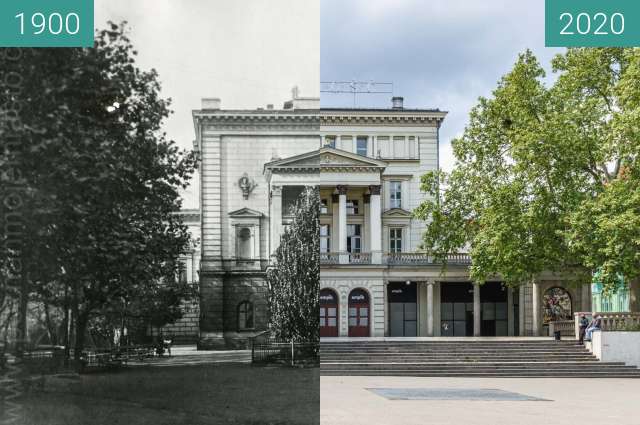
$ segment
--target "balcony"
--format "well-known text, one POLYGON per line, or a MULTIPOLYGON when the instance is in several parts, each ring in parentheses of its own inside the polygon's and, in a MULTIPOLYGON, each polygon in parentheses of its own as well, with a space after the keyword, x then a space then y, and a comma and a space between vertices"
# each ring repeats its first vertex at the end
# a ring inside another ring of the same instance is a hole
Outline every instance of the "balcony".
MULTIPOLYGON (((386 253, 382 256, 382 260, 381 264, 393 266, 430 265, 440 265, 441 261, 436 261, 434 257, 425 253, 417 253, 386 253)), ((344 264, 353 265, 372 264, 372 257, 371 253, 348 253, 342 254, 334 252, 320 253, 320 261, 322 265, 333 265, 344 264)), ((455 253, 447 255, 447 264, 460 265, 471 265, 471 259, 469 255, 465 253, 455 253)))

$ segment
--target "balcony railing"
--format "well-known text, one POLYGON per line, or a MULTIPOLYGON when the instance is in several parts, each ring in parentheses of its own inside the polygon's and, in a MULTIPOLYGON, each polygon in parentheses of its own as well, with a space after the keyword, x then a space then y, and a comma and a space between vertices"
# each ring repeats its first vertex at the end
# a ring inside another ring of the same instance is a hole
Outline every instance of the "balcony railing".
POLYGON ((339 254, 337 253, 320 253, 320 260, 321 264, 339 264, 339 254))
MULTIPOLYGON (((441 263, 432 256, 425 253, 387 253, 382 256, 382 260, 381 264, 388 265, 436 265, 441 263)), ((327 265, 344 264, 372 264, 372 254, 368 252, 362 253, 352 253, 342 254, 342 262, 340 253, 331 252, 329 253, 321 253, 320 258, 321 264, 327 265)), ((464 253, 457 253, 447 255, 447 263, 457 265, 471 265, 471 259, 469 255, 464 253)))

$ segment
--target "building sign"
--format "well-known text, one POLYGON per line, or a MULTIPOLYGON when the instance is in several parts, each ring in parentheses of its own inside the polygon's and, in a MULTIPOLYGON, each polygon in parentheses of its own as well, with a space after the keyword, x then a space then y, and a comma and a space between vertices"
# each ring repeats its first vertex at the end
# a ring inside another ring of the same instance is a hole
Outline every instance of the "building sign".
POLYGON ((322 290, 321 292, 320 290, 320 295, 319 300, 321 305, 333 305, 337 304, 337 299, 336 295, 333 291, 329 290, 322 290))
POLYGON ((356 289, 351 292, 349 296, 349 302, 352 303, 364 303, 368 302, 368 296, 366 292, 360 289, 356 289))

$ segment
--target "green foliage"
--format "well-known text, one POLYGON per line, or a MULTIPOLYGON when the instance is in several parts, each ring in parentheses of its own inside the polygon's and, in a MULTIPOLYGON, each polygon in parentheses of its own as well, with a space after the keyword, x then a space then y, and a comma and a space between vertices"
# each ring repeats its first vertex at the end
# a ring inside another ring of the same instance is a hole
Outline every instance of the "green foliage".
POLYGON ((275 266, 268 271, 270 324, 272 330, 277 337, 289 340, 312 342, 319 342, 319 305, 318 301, 319 291, 319 213, 320 207, 319 192, 317 188, 307 187, 292 210, 293 220, 284 233, 275 254, 275 266))
MULTIPOLYGON (((161 298, 169 309, 179 301, 165 292, 182 293, 175 283, 179 257, 189 242, 188 230, 173 213, 180 208, 179 190, 187 185, 196 164, 193 155, 182 151, 160 130, 169 113, 170 100, 160 98, 160 84, 155 70, 145 72, 135 66, 136 53, 123 27, 111 23, 108 29, 96 33, 95 49, 23 49, 20 61, 1 61, 0 75, 12 72, 22 75, 20 90, 4 87, 0 90, 1 104, 20 104, 19 124, 0 128, 0 139, 19 140, 4 152, 13 170, 18 172, 24 205, 20 212, 20 219, 24 224, 22 243, 22 266, 27 274, 32 299, 45 299, 49 304, 72 307, 80 348, 86 325, 94 316, 106 316, 121 308, 122 302, 155 304, 161 298), (161 281, 165 289, 157 289, 161 281)), ((3 263, 4 271, 16 267, 10 263, 3 263)))
POLYGON ((481 98, 471 112, 468 124, 462 137, 452 142, 457 165, 451 174, 433 173, 423 176, 421 189, 432 196, 415 210, 415 216, 428 222, 422 247, 440 257, 449 252, 468 248, 473 259, 471 276, 480 283, 493 274, 501 274, 508 284, 517 285, 527 281, 544 270, 561 271, 571 268, 586 283, 588 274, 602 265, 605 292, 609 290, 618 273, 631 280, 640 274, 639 211, 637 175, 640 144, 640 49, 604 48, 571 49, 551 62, 558 79, 548 87, 544 82, 545 72, 530 50, 521 54, 513 69, 500 80, 491 98, 481 98))

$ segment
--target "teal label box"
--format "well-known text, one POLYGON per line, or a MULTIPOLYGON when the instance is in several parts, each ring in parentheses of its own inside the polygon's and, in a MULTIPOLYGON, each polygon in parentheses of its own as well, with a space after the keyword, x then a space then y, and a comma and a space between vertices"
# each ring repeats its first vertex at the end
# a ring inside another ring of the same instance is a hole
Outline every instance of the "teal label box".
POLYGON ((93 47, 94 41, 94 0, 0 0, 0 47, 93 47))
POLYGON ((629 47, 640 46, 640 0, 545 0, 545 46, 550 47, 629 47))

